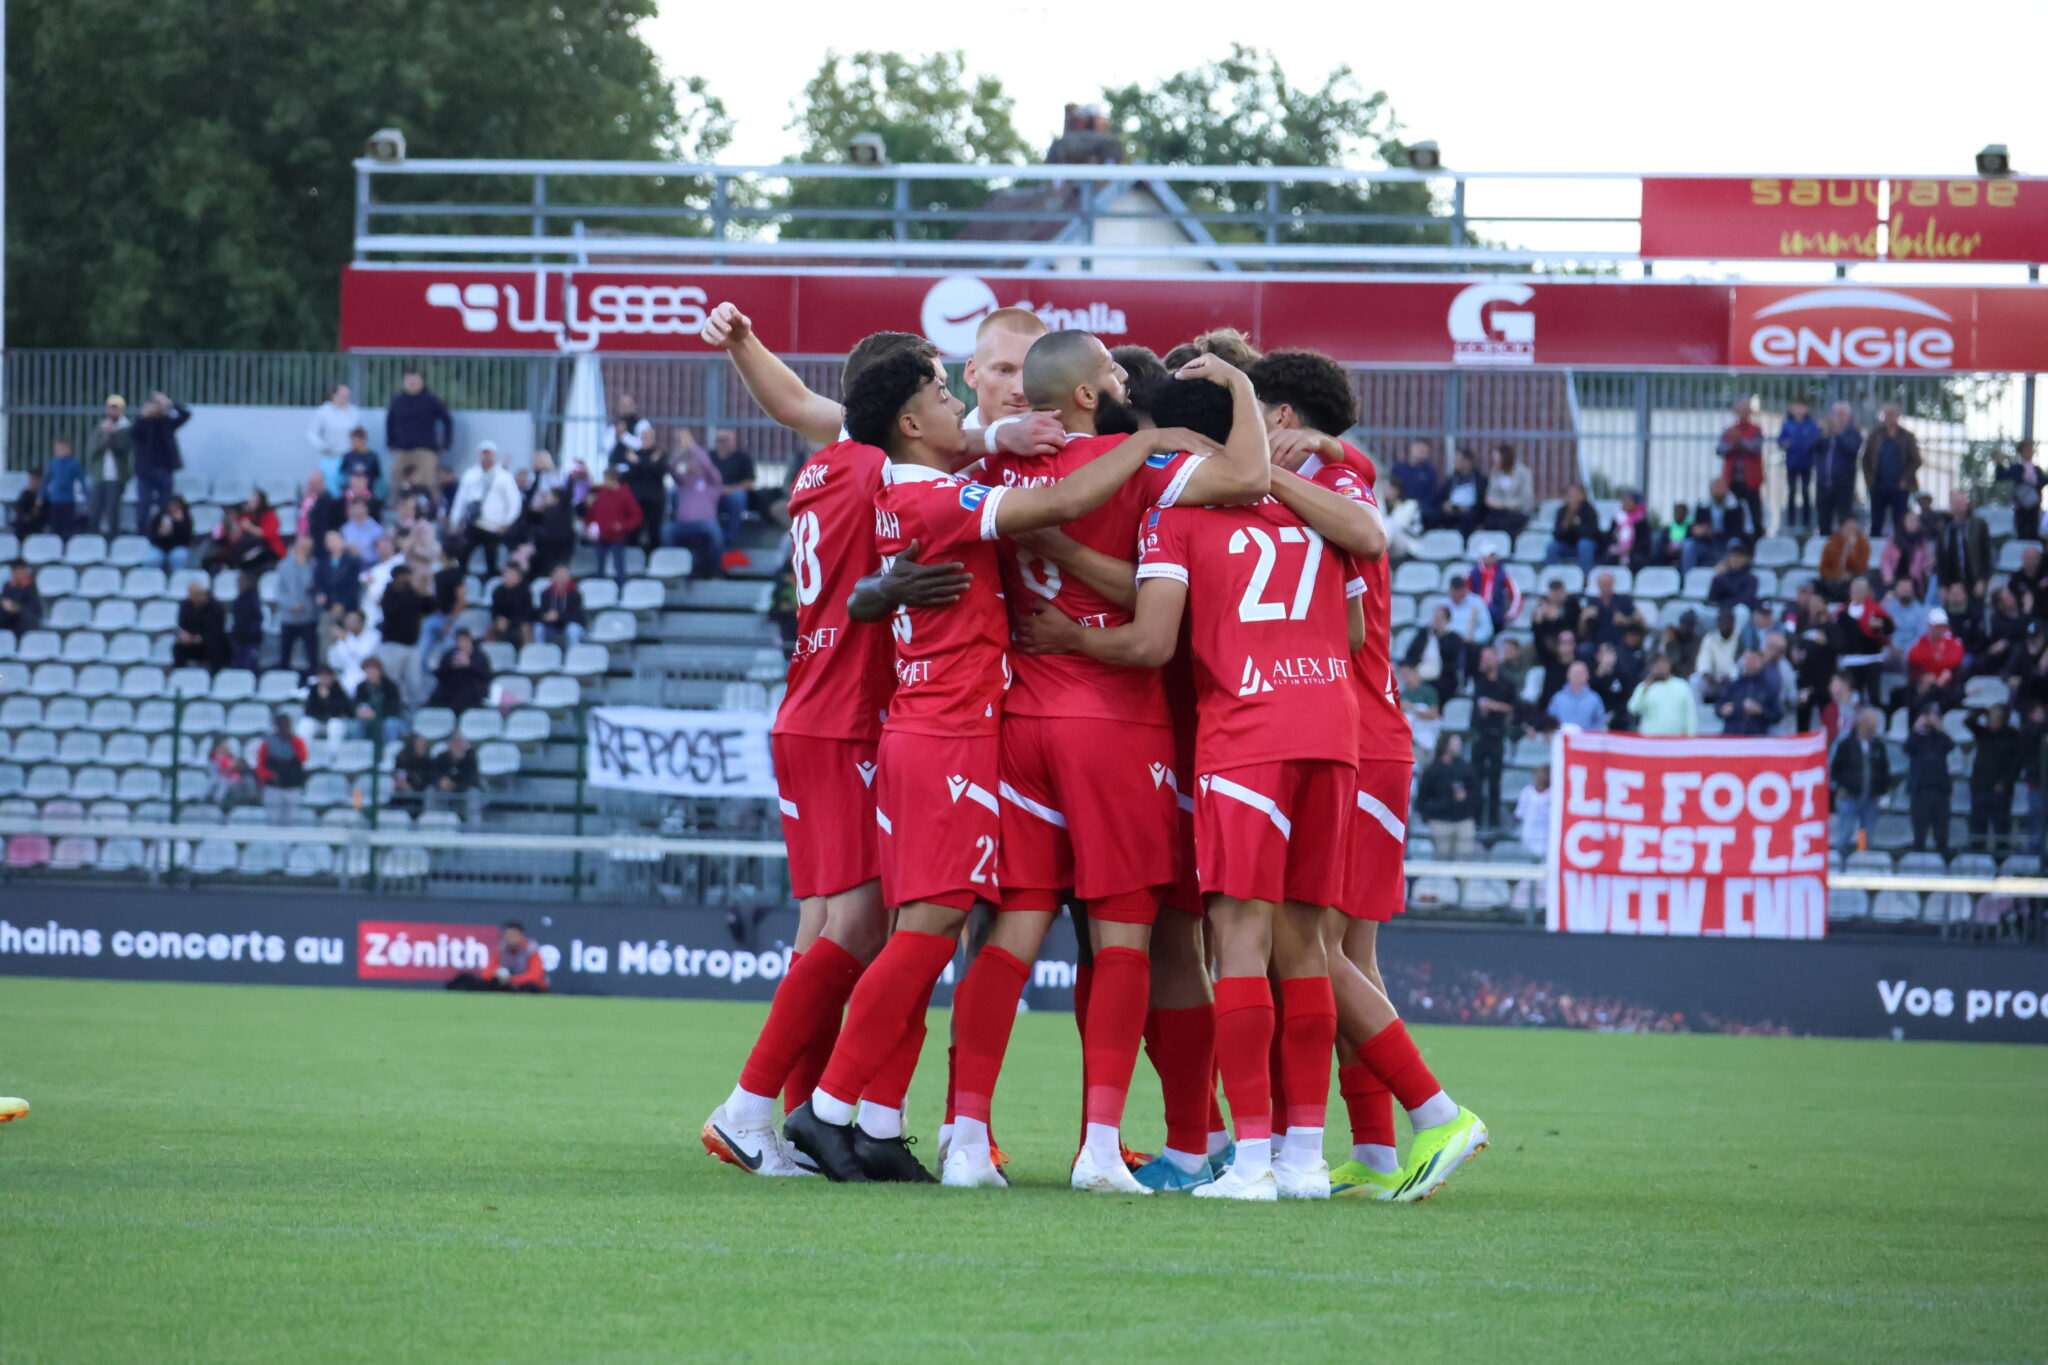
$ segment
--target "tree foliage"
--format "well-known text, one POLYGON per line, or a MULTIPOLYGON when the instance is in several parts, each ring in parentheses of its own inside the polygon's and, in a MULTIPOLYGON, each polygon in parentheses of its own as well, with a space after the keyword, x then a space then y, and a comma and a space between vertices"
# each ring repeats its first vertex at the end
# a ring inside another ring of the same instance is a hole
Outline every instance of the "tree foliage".
MULTIPOLYGON (((795 161, 845 164, 848 142, 861 133, 878 134, 892 163, 999 163, 1023 161, 1027 146, 1012 122, 1013 103, 995 76, 968 76, 963 54, 957 50, 921 56, 862 50, 845 56, 829 51, 801 96, 791 128, 800 138, 795 161)), ((893 182, 881 175, 874 179, 808 180, 792 185, 783 203, 797 209, 841 208, 884 212, 894 208, 893 182)), ((910 208, 927 210, 978 209, 988 195, 987 180, 918 180, 910 183, 910 208)), ((894 230, 886 217, 873 218, 797 218, 783 225, 784 237, 887 237, 894 230)), ((914 237, 951 238, 958 225, 941 223, 913 229, 914 237)))
MULTIPOLYGON (((544 4, 425 0, 13 0, 7 58, 8 338, 15 345, 329 349, 336 340, 340 270, 352 255, 355 158, 370 132, 390 125, 404 130, 412 157, 711 158, 730 140, 730 121, 699 81, 669 81, 635 29, 655 0, 552 0, 544 4)), ((525 187, 446 181, 441 198, 525 195, 525 187)), ((677 187, 614 179, 599 195, 674 197, 677 187)), ((434 186, 393 177, 379 182, 384 196, 398 183, 427 200, 434 186)), ((446 230, 462 226, 449 219, 421 219, 446 230)))

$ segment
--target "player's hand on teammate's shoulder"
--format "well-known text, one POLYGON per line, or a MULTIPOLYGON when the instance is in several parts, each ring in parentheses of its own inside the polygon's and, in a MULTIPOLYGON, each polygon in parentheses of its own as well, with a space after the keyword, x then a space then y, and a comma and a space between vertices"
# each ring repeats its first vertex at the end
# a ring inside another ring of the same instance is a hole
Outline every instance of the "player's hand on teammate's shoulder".
POLYGON ((960 561, 926 564, 918 562, 919 543, 913 539, 895 558, 888 569, 881 575, 879 586, 886 599, 894 605, 917 607, 945 606, 955 602, 969 589, 973 576, 960 561))
POLYGON ((1206 353, 1197 356, 1176 371, 1175 377, 1182 379, 1205 379, 1222 386, 1228 387, 1240 381, 1249 382, 1248 377, 1240 370, 1213 354, 1206 353))
POLYGON ((1062 612, 1052 608, 1042 608, 1036 611, 1019 613, 1015 618, 1013 632, 1017 644, 1025 653, 1035 655, 1073 653, 1082 627, 1062 612))
POLYGON ((1019 532, 1010 537, 1016 544, 1043 558, 1056 562, 1064 562, 1077 547, 1077 543, 1063 531, 1055 526, 1019 532))
POLYGON ((1186 427, 1150 428, 1139 434, 1150 439, 1153 453, 1183 452, 1192 455, 1210 456, 1222 454, 1222 446, 1205 436, 1186 427))
POLYGON ((1043 456, 1058 453, 1065 445, 1064 426, 1055 414, 1048 412, 1033 412, 1000 422, 992 434, 996 452, 1019 456, 1043 456))
POLYGON ((1283 428, 1267 433, 1274 466, 1295 473, 1313 456, 1329 460, 1337 457, 1336 442, 1320 434, 1296 428, 1283 428))
POLYGON ((708 315, 700 331, 700 339, 707 345, 723 350, 729 349, 751 336, 751 320, 734 304, 728 301, 719 303, 708 315))

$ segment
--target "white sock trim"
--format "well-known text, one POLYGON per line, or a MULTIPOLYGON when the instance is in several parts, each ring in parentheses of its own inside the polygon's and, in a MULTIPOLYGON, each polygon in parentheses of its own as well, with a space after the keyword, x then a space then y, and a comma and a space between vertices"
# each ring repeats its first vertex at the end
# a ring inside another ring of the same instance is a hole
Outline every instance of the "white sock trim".
POLYGON ((1209 1157, 1205 1154, 1190 1153, 1170 1148, 1163 1148, 1161 1155, 1183 1174, 1188 1175, 1198 1174, 1207 1167, 1209 1157))
POLYGON ((1376 1173, 1390 1174, 1400 1170, 1397 1149, 1390 1145, 1374 1144, 1354 1144, 1352 1148, 1352 1158, 1376 1173))
POLYGON ((830 1095, 821 1088, 813 1091, 811 1102, 814 1115, 824 1122, 842 1126, 852 1123, 855 1113, 855 1106, 830 1095))
POLYGON ((1247 1180, 1270 1173, 1272 1165, 1272 1144, 1270 1138, 1241 1139, 1237 1141, 1231 1169, 1247 1180))
POLYGON ((884 1106, 863 1099, 859 1105, 857 1126, 870 1137, 881 1139, 901 1138, 903 1132, 903 1113, 901 1109, 884 1106))
POLYGON ((957 1150, 980 1148, 987 1149, 990 1145, 990 1136, 987 1124, 981 1120, 956 1116, 953 1128, 952 1147, 957 1150))
POLYGON ((1456 1119, 1460 1108, 1445 1092, 1440 1090, 1421 1105, 1409 1111, 1412 1126, 1417 1130, 1440 1126, 1456 1119))
POLYGON ((727 1117, 736 1127, 753 1128, 772 1125, 775 1101, 773 1096, 756 1095, 736 1085, 725 1104, 727 1117))

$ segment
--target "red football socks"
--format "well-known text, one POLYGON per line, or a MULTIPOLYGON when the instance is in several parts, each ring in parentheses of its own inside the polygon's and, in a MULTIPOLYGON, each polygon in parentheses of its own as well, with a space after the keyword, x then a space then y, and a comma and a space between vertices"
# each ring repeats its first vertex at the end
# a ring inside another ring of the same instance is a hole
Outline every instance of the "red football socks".
POLYGON ((1240 1140, 1271 1139, 1272 1119, 1268 1061, 1274 1027, 1274 1004, 1269 982, 1263 975, 1255 977, 1226 977, 1215 982, 1216 1050, 1219 1069, 1231 1110, 1235 1137, 1240 1140))
POLYGON ((853 990, 841 1036, 818 1086, 824 1093, 849 1105, 857 1102, 890 1058, 929 1000, 929 992, 952 958, 956 942, 949 936, 900 930, 893 935, 853 990))
POLYGON ((1206 1005, 1191 1008, 1150 1010, 1146 1019, 1145 1044, 1151 1061, 1160 1078, 1166 1130, 1165 1146, 1186 1153, 1205 1153, 1207 1133, 1221 1129, 1221 1112, 1212 1113, 1216 1106, 1214 1082, 1215 1016, 1213 1008, 1206 1005))
MULTIPOLYGON (((829 1031, 836 1034, 840 1014, 862 971, 860 961, 835 942, 821 938, 798 957, 772 1001, 769 1015, 740 1075, 740 1087, 756 1095, 772 1096, 792 1080, 806 1051, 829 1031)), ((808 1098, 810 1086, 799 1091, 792 1088, 798 1105, 808 1098)))
POLYGON ((909 1023, 889 1057, 864 1090, 861 1100, 893 1109, 902 1109, 921 1054, 922 1046, 927 1034, 926 1018, 933 987, 928 985, 923 991, 911 1015, 909 1023))
POLYGON ((955 1118, 977 1119, 985 1124, 990 1120, 992 1099, 1016 1016, 1018 1003, 1030 976, 1030 967, 1008 951, 992 944, 983 946, 955 995, 954 1005, 959 1021, 954 1090, 955 1118))
POLYGON ((1084 1073, 1086 1077, 1085 1122, 1120 1127, 1144 1027, 1150 987, 1150 957, 1145 951, 1129 947, 1108 947, 1096 951, 1089 1012, 1084 1030, 1084 1073))
POLYGON ((1077 1030, 1085 1039, 1087 1021, 1091 999, 1094 968, 1088 964, 1079 964, 1076 969, 1072 994, 1073 1010, 1077 1030))
POLYGON ((1404 1109, 1413 1111, 1440 1092, 1442 1087, 1420 1055, 1403 1022, 1398 1020, 1369 1039, 1359 1048, 1359 1059, 1387 1088, 1404 1109))
MULTIPOLYGON (((1280 1125, 1284 1131, 1288 1109, 1288 1077, 1285 1063, 1284 1040, 1284 1024, 1277 1018, 1269 1046, 1267 1063, 1272 1114, 1280 1120, 1280 1125)), ((1273 978, 1268 977, 1270 987, 1273 983, 1273 978)))
POLYGON ((1390 1090, 1362 1063, 1355 1062, 1338 1067, 1339 1088, 1347 1110, 1354 1145, 1374 1145, 1395 1147, 1396 1139, 1393 1099, 1390 1090))
POLYGON ((1282 1070, 1287 1106, 1274 1111, 1283 1115, 1286 1127, 1321 1129, 1325 1121, 1331 1064, 1337 1029, 1337 1014, 1332 984, 1327 976, 1282 979, 1282 1070))

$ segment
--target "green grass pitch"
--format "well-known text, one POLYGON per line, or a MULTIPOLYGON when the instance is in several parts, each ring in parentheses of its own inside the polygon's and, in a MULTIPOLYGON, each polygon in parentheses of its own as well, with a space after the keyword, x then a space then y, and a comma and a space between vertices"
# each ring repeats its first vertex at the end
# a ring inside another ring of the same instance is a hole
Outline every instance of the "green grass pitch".
MULTIPOLYGON (((1236 1361, 2021 1361, 2048 1355, 2048 1051, 1987 1046, 1445 1029, 1417 1030, 1435 1068, 1491 1124, 1495 1144, 1429 1204, 1216 1206, 1179 1197, 1101 1198, 1064 1189, 1079 1101, 1077 1043, 1066 1015, 1020 1018, 995 1117, 1019 1187, 1003 1193, 751 1179, 704 1156, 696 1128, 730 1085, 763 1011, 758 1006, 0 979, 0 1093, 29 1097, 35 1112, 0 1131, 0 1362, 311 1361, 1236 1361)), ((910 1113, 929 1144, 942 1079, 946 1015, 937 1011, 910 1113)), ((1157 1089, 1143 1063, 1132 1107, 1134 1141, 1157 1142, 1157 1089)))

